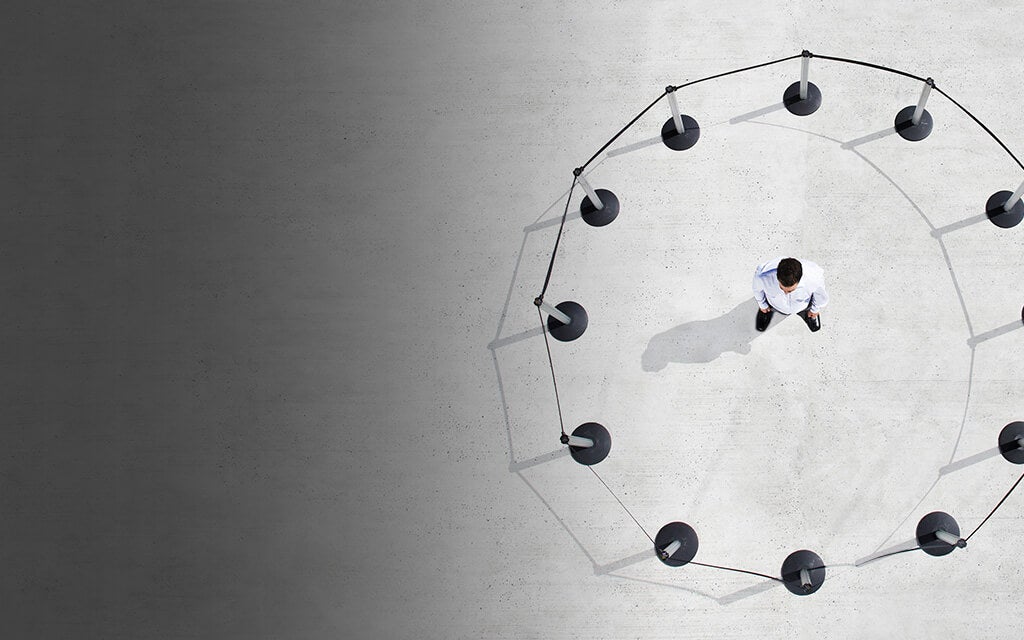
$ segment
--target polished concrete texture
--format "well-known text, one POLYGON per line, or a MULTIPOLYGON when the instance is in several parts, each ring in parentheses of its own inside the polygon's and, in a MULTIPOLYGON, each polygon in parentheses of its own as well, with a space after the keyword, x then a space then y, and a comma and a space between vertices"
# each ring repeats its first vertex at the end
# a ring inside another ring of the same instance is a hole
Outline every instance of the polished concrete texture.
POLYGON ((670 111, 663 100, 587 167, 591 184, 617 193, 623 211, 610 226, 592 229, 575 216, 582 193, 575 190, 546 299, 584 304, 591 324, 579 341, 550 344, 566 428, 597 420, 612 431, 612 454, 592 470, 575 464, 559 443, 558 411, 536 308, 572 173, 668 85, 810 51, 894 67, 935 81, 1024 157, 1022 7, 1011 2, 750 2, 338 3, 334 2, 41 3, 7 9, 3 25, 0 116, 3 316, 0 617, 4 638, 1019 638, 1024 493, 1014 493, 964 549, 937 559, 918 550, 857 567, 858 561, 913 540, 917 520, 935 509, 953 514, 965 535, 974 530, 1024 470, 990 454, 1003 425, 1023 418, 1024 226, 1001 230, 979 217, 992 192, 1018 187, 1024 172, 970 119, 935 91, 927 104, 936 124, 930 138, 912 144, 891 132, 894 114, 920 97, 919 81, 818 58, 809 69, 824 98, 819 112, 800 118, 781 108, 783 90, 800 76, 798 59, 679 91, 681 110, 701 123, 701 140, 690 151, 672 152, 656 138, 670 111), (750 282, 755 263, 785 253, 821 263, 833 298, 815 335, 793 316, 755 334, 750 282), (830 566, 820 591, 800 598, 765 577, 696 566, 669 568, 656 559, 647 536, 676 519, 691 524, 701 539, 696 561, 776 576, 789 552, 810 548, 830 566))

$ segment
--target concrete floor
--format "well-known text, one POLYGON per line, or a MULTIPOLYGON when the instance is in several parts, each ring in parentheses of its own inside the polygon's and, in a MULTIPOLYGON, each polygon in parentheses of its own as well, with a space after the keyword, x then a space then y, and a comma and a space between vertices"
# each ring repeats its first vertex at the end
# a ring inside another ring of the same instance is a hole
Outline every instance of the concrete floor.
POLYGON ((588 167, 590 183, 617 193, 623 212, 606 228, 567 219, 547 298, 581 302, 591 317, 581 340, 550 344, 566 428, 598 420, 613 433, 612 454, 591 472, 566 456, 536 308, 574 169, 667 86, 812 50, 928 75, 1024 157, 1019 34, 1024 8, 1009 2, 794 2, 780 8, 744 2, 410 3, 377 6, 319 2, 71 3, 13 8, 4 27, 0 143, 4 196, 2 402, 7 442, 0 462, 3 554, 0 606, 6 636, 22 638, 766 638, 1019 637, 1021 495, 1015 492, 965 549, 937 559, 917 550, 858 568, 857 561, 910 541, 923 514, 945 510, 970 534, 1024 470, 990 454, 1003 425, 1024 418, 1021 316, 1024 226, 1004 231, 979 218, 989 194, 1018 186, 1024 173, 977 125, 939 94, 928 101, 935 132, 915 144, 890 133, 895 111, 918 100, 920 82, 862 67, 814 59, 810 76, 825 96, 821 110, 803 119, 778 108, 784 88, 800 76, 797 60, 689 87, 678 98, 703 129, 697 147, 673 153, 656 139, 669 107, 657 105, 588 167), (755 335, 750 280, 755 263, 785 253, 822 264, 833 299, 816 335, 790 317, 755 335), (647 536, 676 519, 693 525, 701 539, 696 561, 775 575, 789 552, 811 548, 831 567, 819 592, 800 599, 766 578, 696 566, 669 569, 656 559, 647 536))

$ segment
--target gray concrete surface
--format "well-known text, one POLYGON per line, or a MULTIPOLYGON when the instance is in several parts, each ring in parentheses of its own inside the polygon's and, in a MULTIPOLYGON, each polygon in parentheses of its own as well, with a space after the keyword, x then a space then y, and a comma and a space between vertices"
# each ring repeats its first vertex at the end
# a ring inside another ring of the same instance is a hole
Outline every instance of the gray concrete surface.
POLYGON ((579 300, 590 312, 591 326, 580 341, 551 344, 566 426, 596 419, 611 428, 615 446, 596 472, 636 518, 643 532, 593 474, 570 460, 558 443, 558 415, 533 298, 539 292, 574 168, 667 86, 809 50, 888 65, 934 80, 1023 154, 1020 33, 1024 9, 1010 2, 797 2, 779 6, 743 2, 468 3, 76 2, 11 7, 2 28, 3 339, 2 574, 0 611, 5 638, 769 638, 1018 637, 1023 496, 1015 493, 964 550, 939 559, 912 552, 858 568, 854 562, 910 540, 921 515, 947 510, 970 533, 1022 471, 986 453, 1004 424, 1023 418, 1021 338, 1024 226, 1007 232, 975 220, 992 191, 1016 188, 1023 173, 979 128, 940 95, 931 96, 935 133, 914 145, 886 132, 896 111, 919 97, 919 83, 874 70, 815 59, 810 74, 825 96, 820 112, 802 119, 777 108, 784 88, 799 76, 797 60, 680 91, 680 103, 703 127, 698 146, 678 154, 650 141, 670 114, 659 105, 593 163, 589 180, 622 199, 620 219, 599 230, 569 216, 547 298, 579 300), (817 335, 791 317, 756 335, 749 285, 755 263, 783 253, 823 264, 833 297, 817 335), (832 567, 820 592, 800 599, 766 578, 694 566, 672 569, 656 561, 646 536, 673 519, 691 523, 701 537, 697 561, 775 575, 791 550, 812 548, 832 567))

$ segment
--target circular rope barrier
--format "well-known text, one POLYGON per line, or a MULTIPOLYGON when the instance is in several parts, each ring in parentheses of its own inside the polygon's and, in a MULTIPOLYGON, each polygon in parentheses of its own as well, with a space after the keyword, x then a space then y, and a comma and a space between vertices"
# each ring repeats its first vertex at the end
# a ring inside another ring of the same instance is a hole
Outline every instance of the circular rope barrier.
MULTIPOLYGON (((822 106, 822 90, 809 80, 810 60, 817 59, 877 69, 923 83, 918 103, 901 108, 894 117, 892 129, 908 142, 922 141, 932 133, 934 121, 926 106, 932 90, 943 96, 978 125, 1024 170, 1024 165, 986 125, 934 83, 933 78, 923 78, 904 71, 858 60, 813 54, 805 50, 799 54, 698 79, 679 85, 669 85, 657 98, 635 116, 574 172, 541 291, 532 302, 537 308, 553 385, 560 429, 560 440, 575 461, 587 467, 649 540, 658 559, 667 566, 678 567, 689 564, 762 577, 781 583, 794 595, 811 595, 823 585, 828 566, 817 553, 804 549, 789 553, 776 576, 730 567, 694 561, 700 544, 696 530, 685 522, 668 522, 652 537, 623 502, 594 469, 611 451, 611 436, 607 428, 596 422, 581 423, 570 435, 566 432, 549 337, 564 343, 583 337, 590 319, 585 308, 575 301, 563 301, 553 306, 545 300, 575 189, 578 184, 586 194, 580 205, 580 216, 589 226, 602 227, 614 221, 620 212, 620 201, 610 190, 592 188, 584 174, 588 166, 665 98, 672 113, 659 132, 664 145, 674 151, 685 151, 698 143, 701 135, 698 120, 680 111, 677 92, 692 85, 793 60, 801 59, 801 78, 784 89, 782 105, 792 114, 803 117, 813 114, 822 106)), ((975 529, 964 538, 956 520, 946 512, 934 511, 921 518, 915 532, 916 546, 885 552, 859 560, 853 566, 859 567, 888 557, 919 550, 938 557, 966 547, 969 540, 982 528, 1024 480, 1023 473, 975 529)), ((1004 425, 997 438, 997 448, 942 467, 940 474, 998 454, 1011 464, 1024 464, 1024 420, 1004 425)), ((1008 229, 1024 220, 1024 181, 1015 191, 1002 190, 992 194, 984 204, 984 217, 997 227, 1008 229)), ((971 377, 973 373, 975 347, 982 341, 1024 324, 1024 307, 1019 322, 976 336, 968 320, 971 377)), ((932 235, 941 241, 942 233, 967 225, 962 222, 938 229, 932 226, 932 235)), ((963 299, 960 304, 967 318, 963 299)))

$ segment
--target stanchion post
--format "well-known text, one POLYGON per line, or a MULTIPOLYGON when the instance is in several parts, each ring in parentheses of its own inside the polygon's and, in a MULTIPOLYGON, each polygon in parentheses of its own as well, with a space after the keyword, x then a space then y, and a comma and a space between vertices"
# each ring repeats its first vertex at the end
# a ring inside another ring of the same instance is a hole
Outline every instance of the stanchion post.
POLYGON ((894 121, 894 128, 901 137, 909 141, 921 141, 931 133, 933 126, 933 120, 931 115, 925 108, 926 103, 932 89, 935 85, 933 79, 929 77, 925 81, 920 98, 916 105, 905 107, 898 112, 894 121))
POLYGON ((1005 190, 997 192, 990 197, 986 204, 986 213, 990 222, 1001 228, 1011 228, 1020 223, 1024 217, 1024 201, 1022 197, 1024 193, 1024 181, 1014 192, 1005 190))
POLYGON ((1022 195, 1024 195, 1024 182, 1022 182, 1020 186, 1015 190, 1007 201, 1003 206, 1003 210, 1007 212, 1011 211, 1021 199, 1022 195))
POLYGON ((568 440, 567 445, 575 447, 584 448, 593 447, 595 442, 591 439, 573 435, 567 436, 568 440))
POLYGON ((557 340, 564 342, 572 341, 580 337, 586 331, 589 321, 588 312, 579 304, 572 301, 565 301, 558 304, 553 307, 545 301, 541 295, 534 299, 535 306, 548 313, 547 326, 548 333, 557 340))
POLYGON ((930 77, 924 85, 922 92, 912 118, 912 124, 917 126, 920 122, 923 114, 925 110, 925 106, 932 87, 934 83, 930 77))
POLYGON ((1024 464, 1024 421, 1015 421, 1004 426, 999 435, 998 440, 998 448, 1003 458, 1009 462, 1016 464, 1024 464))
POLYGON ((556 319, 563 324, 568 325, 572 324, 572 319, 560 310, 539 298, 539 302, 537 305, 543 311, 547 313, 552 317, 556 319))
POLYGON ((601 424, 594 422, 588 422, 577 427, 571 435, 563 433, 560 439, 561 443, 569 446, 570 454, 576 462, 587 466, 596 464, 604 460, 610 451, 611 445, 611 436, 607 429, 601 424))
POLYGON ((594 189, 583 176, 583 166, 573 170, 577 181, 583 188, 587 195, 582 201, 580 207, 581 215, 584 221, 591 226, 603 226, 608 224, 616 218, 619 212, 619 202, 614 193, 605 189, 594 189))
POLYGON ((690 562, 695 556, 698 550, 699 542, 696 532, 690 525, 679 521, 668 523, 662 527, 656 535, 654 541, 654 550, 660 561, 669 566, 676 567, 682 566, 690 562))
POLYGON ((966 548, 966 541, 961 538, 957 535, 952 534, 944 530, 940 529, 935 532, 935 536, 940 540, 950 545, 962 548, 966 548))
POLYGON ((672 91, 668 91, 668 97, 673 120, 677 134, 680 134, 684 132, 684 128, 682 120, 674 90, 674 87, 669 87, 665 90, 672 89, 672 91))
MULTIPOLYGON (((808 96, 808 85, 809 67, 810 55, 803 55, 801 65, 800 96, 800 100, 806 100, 808 96)), ((809 54, 806 50, 802 53, 809 54)))
POLYGON ((780 572, 781 579, 788 590, 795 595, 804 596, 809 595, 817 591, 825 580, 826 570, 825 565, 820 556, 812 551, 804 549, 792 553, 784 560, 780 572))
POLYGON ((795 115, 804 116, 812 114, 820 107, 822 98, 819 88, 808 80, 809 74, 809 62, 814 54, 804 49, 802 55, 800 80, 790 85, 784 92, 783 103, 789 112, 795 115))
POLYGON ((586 193, 596 211, 601 211, 605 206, 598 195, 581 173, 581 174, 577 176, 577 180, 586 193))
POLYGON ((681 114, 675 94, 676 86, 668 85, 665 90, 668 97, 670 108, 672 112, 672 117, 664 123, 661 132, 663 143, 670 149, 679 151, 689 149, 696 144, 700 136, 700 128, 695 119, 685 114, 681 114))
POLYGON ((967 544, 966 540, 960 538, 960 531, 959 526, 953 517, 946 513, 937 511, 928 514, 919 521, 916 531, 916 537, 918 545, 927 555, 940 556, 950 553, 957 548, 965 548, 967 544))

